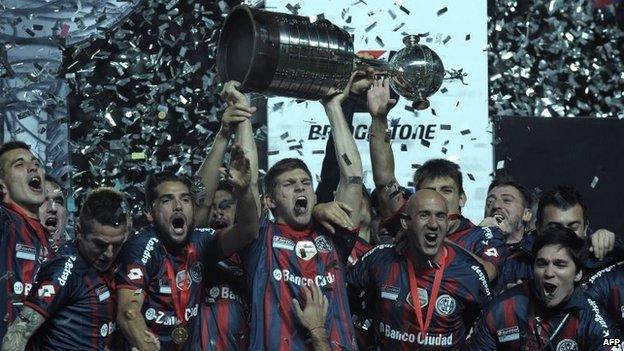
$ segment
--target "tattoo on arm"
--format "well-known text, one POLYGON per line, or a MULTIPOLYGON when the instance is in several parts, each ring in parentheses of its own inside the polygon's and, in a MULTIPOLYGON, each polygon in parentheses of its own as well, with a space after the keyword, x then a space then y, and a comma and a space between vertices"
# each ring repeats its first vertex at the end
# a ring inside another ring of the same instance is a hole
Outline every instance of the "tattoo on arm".
POLYGON ((393 181, 384 186, 384 190, 390 199, 392 199, 400 194, 401 192, 400 186, 396 180, 393 180, 393 181))
POLYGON ((30 338, 43 323, 45 319, 42 315, 29 307, 25 307, 15 321, 9 325, 7 332, 3 339, 1 351, 24 351, 30 338))

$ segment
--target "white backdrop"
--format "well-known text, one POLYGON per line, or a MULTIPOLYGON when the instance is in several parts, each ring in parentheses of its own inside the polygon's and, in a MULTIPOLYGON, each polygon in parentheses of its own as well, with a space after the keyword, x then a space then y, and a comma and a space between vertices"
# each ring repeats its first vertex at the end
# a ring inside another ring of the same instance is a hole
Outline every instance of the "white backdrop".
MULTIPOLYGON (((488 119, 487 82, 487 13, 485 0, 443 2, 439 1, 410 1, 368 0, 364 3, 353 0, 323 0, 292 2, 280 0, 266 0, 267 11, 291 13, 287 8, 299 3, 298 15, 315 17, 321 14, 333 23, 346 29, 353 35, 355 52, 362 50, 384 50, 388 51, 401 49, 403 34, 429 33, 429 37, 421 39, 421 44, 425 44, 438 53, 447 69, 463 69, 465 86, 460 80, 445 81, 440 91, 430 98, 431 108, 417 113, 405 109, 411 103, 402 97, 388 118, 394 121, 396 131, 392 144, 395 157, 397 178, 402 185, 410 185, 415 166, 431 158, 446 158, 459 164, 464 173, 464 185, 468 201, 463 213, 474 221, 480 221, 483 217, 484 202, 493 169, 493 156, 491 126, 488 119)), ((268 132, 269 166, 286 156, 303 158, 314 174, 320 174, 329 127, 320 102, 310 101, 297 104, 293 99, 275 97, 268 100, 268 132)), ((365 184, 370 189, 373 185, 366 133, 370 124, 370 115, 357 112, 354 117, 355 137, 363 159, 365 184)))

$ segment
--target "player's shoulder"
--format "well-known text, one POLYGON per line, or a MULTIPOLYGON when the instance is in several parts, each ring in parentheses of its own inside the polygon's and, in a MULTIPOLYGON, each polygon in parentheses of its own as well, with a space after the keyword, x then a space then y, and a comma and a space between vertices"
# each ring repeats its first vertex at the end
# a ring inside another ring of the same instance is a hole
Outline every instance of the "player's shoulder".
POLYGON ((463 267, 470 266, 475 264, 480 265, 480 263, 468 252, 463 248, 457 244, 453 242, 449 241, 445 241, 443 245, 448 250, 450 255, 452 255, 452 260, 450 263, 450 267, 459 267, 459 269, 463 269, 463 267))
POLYGON ((128 239, 124 245, 124 248, 142 248, 148 246, 148 245, 153 246, 160 242, 160 241, 156 235, 155 228, 152 226, 147 226, 134 233, 130 235, 128 239))
POLYGON ((472 229, 469 235, 475 238, 475 239, 486 240, 498 239, 504 242, 505 237, 502 231, 497 227, 491 227, 481 226, 476 225, 472 229))
POLYGON ((509 305, 514 306, 510 310, 519 311, 529 303, 530 289, 528 282, 524 282, 510 288, 503 290, 498 295, 494 296, 488 304, 486 308, 490 311, 509 310, 509 305))
POLYGON ((389 262, 394 261, 400 260, 402 256, 397 253, 394 244, 382 244, 372 248, 366 253, 362 256, 361 261, 370 261, 374 260, 376 261, 381 260, 389 262))
POLYGON ((624 261, 621 261, 606 267, 587 278, 587 283, 591 285, 599 281, 605 281, 613 283, 616 283, 617 277, 624 278, 624 261))
POLYGON ((42 265, 39 272, 37 273, 38 278, 57 279, 60 286, 64 286, 71 279, 79 278, 83 276, 90 266, 82 257, 78 252, 73 243, 69 243, 58 249, 56 254, 46 260, 42 265))

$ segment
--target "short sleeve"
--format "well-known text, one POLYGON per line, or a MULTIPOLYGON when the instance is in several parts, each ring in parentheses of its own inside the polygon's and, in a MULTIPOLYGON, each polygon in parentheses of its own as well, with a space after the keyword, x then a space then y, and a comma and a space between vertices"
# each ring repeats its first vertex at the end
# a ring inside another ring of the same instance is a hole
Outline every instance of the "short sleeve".
POLYGON ((72 268, 76 265, 76 255, 68 256, 64 259, 55 259, 44 264, 38 272, 32 287, 24 303, 27 306, 33 309, 47 319, 54 315, 59 309, 71 303, 74 298, 74 294, 79 291, 80 279, 75 279, 81 275, 76 272, 72 272, 72 268))
POLYGON ((269 229, 270 229, 271 223, 267 214, 263 214, 260 219, 259 230, 259 234, 257 238, 241 251, 241 258, 247 267, 254 267, 260 262, 260 258, 262 254, 263 248, 266 242, 269 229))
POLYGON ((119 263, 119 268, 116 273, 115 278, 117 288, 136 289, 145 289, 149 284, 151 277, 157 274, 157 266, 155 256, 160 245, 158 238, 148 236, 143 233, 139 233, 132 237, 124 246, 118 257, 119 263))

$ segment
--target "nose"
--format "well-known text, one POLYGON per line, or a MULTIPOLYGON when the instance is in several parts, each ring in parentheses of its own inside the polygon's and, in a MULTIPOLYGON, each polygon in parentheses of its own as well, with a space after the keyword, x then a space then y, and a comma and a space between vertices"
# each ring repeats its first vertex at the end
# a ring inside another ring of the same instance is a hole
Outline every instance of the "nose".
POLYGON ((544 274, 545 277, 548 278, 554 277, 554 267, 552 264, 548 264, 545 269, 544 274))
POLYGON ((182 202, 177 199, 173 199, 172 203, 174 212, 175 211, 179 211, 182 210, 182 202))
POLYGON ((296 182, 295 185, 295 190, 299 192, 304 190, 305 188, 303 183, 301 182, 296 182))
POLYGON ((49 201, 48 206, 48 212, 52 214, 56 214, 57 212, 57 208, 58 204, 54 201, 49 201))
POLYGON ((428 228, 433 229, 437 229, 439 225, 439 224, 435 216, 430 216, 427 222, 427 224, 428 228))
POLYGON ((103 254, 104 257, 108 260, 112 259, 113 255, 113 245, 111 244, 109 244, 103 254))

